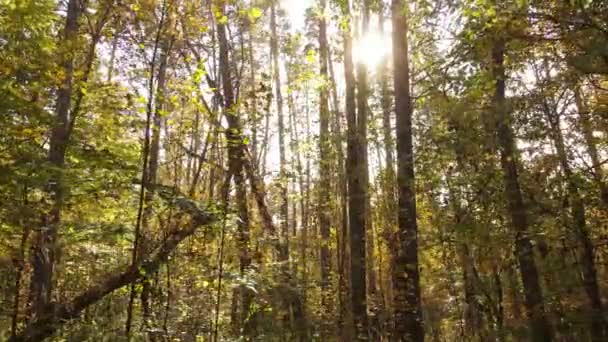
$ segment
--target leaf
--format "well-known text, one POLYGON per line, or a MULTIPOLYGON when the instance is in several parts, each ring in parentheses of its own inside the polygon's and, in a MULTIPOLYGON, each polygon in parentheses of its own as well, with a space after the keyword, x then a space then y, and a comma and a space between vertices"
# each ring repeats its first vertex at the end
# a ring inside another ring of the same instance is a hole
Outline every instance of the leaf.
POLYGON ((257 7, 253 7, 249 9, 248 14, 249 17, 251 21, 253 21, 258 18, 261 17, 262 13, 263 13, 261 9, 257 7))
POLYGON ((306 60, 308 63, 313 63, 315 61, 316 55, 315 51, 311 49, 307 51, 306 60))

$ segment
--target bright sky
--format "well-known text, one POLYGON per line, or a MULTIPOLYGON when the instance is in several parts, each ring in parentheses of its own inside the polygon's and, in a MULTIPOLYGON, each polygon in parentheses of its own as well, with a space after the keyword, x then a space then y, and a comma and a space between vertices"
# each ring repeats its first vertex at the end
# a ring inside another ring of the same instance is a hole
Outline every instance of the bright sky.
MULTIPOLYGON (((376 72, 376 68, 385 56, 389 55, 391 51, 390 26, 390 22, 385 22, 385 34, 380 34, 378 27, 378 19, 377 15, 372 15, 370 22, 370 29, 367 35, 354 42, 353 49, 353 55, 355 63, 362 61, 366 64, 371 76, 376 72)), ((300 30, 304 28, 305 16, 306 9, 314 5, 317 0, 281 0, 281 8, 285 10, 291 24, 292 30, 300 30)), ((266 162, 270 172, 278 172, 279 159, 278 148, 278 136, 271 133, 269 151, 266 162)), ((344 82, 341 76, 343 72, 341 63, 335 63, 334 65, 338 90, 338 97, 342 96, 344 82)), ((330 39, 339 33, 334 25, 328 26, 328 35, 330 39)), ((316 125, 313 121, 312 125, 313 130, 317 129, 316 125)), ((284 78, 285 72, 282 68, 281 72, 284 78)), ((275 112, 275 103, 271 109, 275 112)), ((273 114, 273 121, 276 119, 273 114)))
MULTIPOLYGON (((371 72, 379 64, 386 55, 390 53, 391 47, 390 38, 387 33, 381 34, 378 29, 377 15, 373 15, 370 21, 370 30, 368 34, 357 42, 353 44, 355 63, 358 62, 357 58, 361 58, 367 64, 371 72)), ((304 16, 306 9, 314 5, 316 0, 282 0, 281 5, 286 12, 294 29, 302 29, 304 26, 304 16)), ((390 22, 385 24, 390 26, 390 22)), ((384 29, 388 32, 388 28, 384 29)))
POLYGON ((314 0, 282 0, 281 6, 287 13, 294 28, 298 29, 304 27, 304 15, 306 8, 310 7, 314 4, 314 0))

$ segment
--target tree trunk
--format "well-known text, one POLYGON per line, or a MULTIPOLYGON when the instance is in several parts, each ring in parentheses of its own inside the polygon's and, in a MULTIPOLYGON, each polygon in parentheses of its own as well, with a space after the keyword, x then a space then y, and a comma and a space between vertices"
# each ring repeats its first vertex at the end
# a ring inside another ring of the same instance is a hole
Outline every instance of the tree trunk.
POLYGON ((348 307, 347 303, 350 301, 348 296, 346 267, 349 263, 347 248, 348 244, 348 210, 347 177, 343 147, 342 126, 342 111, 340 110, 336 79, 332 59, 331 52, 328 48, 328 65, 331 88, 331 95, 333 106, 333 117, 332 124, 334 148, 336 155, 336 172, 337 174, 336 189, 338 197, 340 216, 340 232, 336 234, 337 246, 337 251, 336 256, 338 271, 338 299, 339 303, 338 308, 338 328, 339 334, 344 340, 348 340, 346 324, 348 313, 348 307))
POLYGON ((118 28, 114 30, 114 33, 112 38, 112 42, 110 54, 110 58, 108 63, 107 80, 108 83, 112 82, 113 74, 114 76, 115 60, 118 42, 120 37, 120 29, 118 28))
MULTIPOLYGON (((297 333, 301 341, 308 341, 308 323, 306 319, 307 282, 306 267, 306 248, 303 240, 305 228, 304 214, 306 216, 305 207, 305 197, 304 192, 305 190, 303 172, 300 150, 298 128, 296 120, 296 110, 293 96, 289 94, 288 99, 289 115, 290 139, 292 151, 292 160, 297 171, 297 186, 300 192, 299 201, 292 201, 292 221, 293 231, 292 236, 296 237, 298 224, 297 220, 298 206, 299 204, 300 220, 300 229, 302 233, 299 249, 299 262, 293 265, 293 278, 296 278, 299 266, 302 268, 302 285, 299 286, 301 295, 301 308, 295 311, 294 320, 297 327, 297 333)), ((292 193, 297 194, 296 183, 294 180, 292 188, 292 193)), ((292 80, 288 76, 288 86, 291 86, 292 80)))
MULTIPOLYGON (((397 203, 395 166, 394 153, 395 145, 391 121, 392 111, 392 101, 389 86, 389 78, 388 67, 389 59, 387 55, 381 62, 378 68, 378 79, 380 91, 380 102, 382 113, 382 128, 383 146, 385 157, 385 163, 384 174, 381 191, 382 198, 384 226, 377 229, 380 238, 379 241, 384 241, 391 252, 397 249, 396 241, 392 238, 397 224, 397 203)), ((383 277, 379 275, 380 283, 383 294, 383 300, 382 309, 385 316, 390 310, 390 301, 386 298, 392 290, 390 288, 392 285, 389 280, 387 287, 382 289, 383 277)), ((384 5, 379 9, 378 18, 378 24, 381 34, 384 34, 384 5)), ((383 263, 379 259, 379 273, 381 273, 383 263)), ((389 266, 388 277, 392 273, 389 262, 389 266)), ((380 258, 382 255, 382 248, 379 248, 380 258)), ((380 323, 386 325, 389 321, 380 323)))
POLYGON ((83 310, 99 301, 109 294, 118 289, 142 279, 145 274, 151 274, 157 271, 161 264, 165 262, 169 256, 183 240, 192 235, 201 227, 217 221, 217 217, 212 210, 200 209, 198 205, 181 194, 174 193, 170 187, 155 185, 150 187, 149 191, 158 191, 161 198, 178 209, 191 217, 190 223, 187 227, 170 232, 163 243, 152 253, 139 259, 124 271, 108 276, 105 281, 101 281, 98 285, 91 286, 73 299, 60 303, 48 303, 42 310, 40 315, 31 320, 23 331, 10 339, 11 342, 32 341, 30 342, 41 341, 51 336, 65 323, 78 317, 83 310))
MULTIPOLYGON (((60 223, 65 191, 63 179, 63 170, 65 166, 65 157, 69 139, 70 127, 72 120, 70 112, 74 72, 74 57, 72 53, 64 53, 61 57, 61 67, 63 71, 63 80, 58 90, 55 111, 55 117, 52 126, 48 159, 54 170, 49 180, 47 191, 50 197, 50 210, 44 213, 42 219, 42 226, 34 234, 32 257, 33 272, 31 277, 30 310, 34 317, 41 315, 51 299, 55 261, 57 233, 60 223)), ((67 12, 62 44, 62 49, 73 48, 79 28, 78 21, 81 10, 79 0, 70 0, 67 5, 67 12)))
POLYGON ((572 222, 575 233, 582 248, 582 254, 579 258, 579 263, 582 268, 583 284, 586 293, 590 303, 591 313, 591 333, 593 341, 605 341, 606 337, 606 328, 603 313, 603 307, 599 288, 595 263, 595 253, 593 243, 590 236, 586 221, 586 209, 577 184, 570 166, 568 155, 561 130, 559 114, 544 100, 544 105, 545 113, 551 129, 552 136, 565 180, 568 193, 572 222))
POLYGON ((253 37, 255 25, 251 25, 249 33, 248 45, 249 55, 250 80, 251 84, 251 106, 250 111, 251 133, 251 152, 255 166, 258 167, 257 163, 259 159, 258 150, 258 128, 259 118, 257 106, 258 106, 257 97, 256 70, 256 66, 254 58, 253 37))
POLYGON ((398 341, 424 341, 424 334, 421 305, 418 260, 415 183, 414 172, 414 160, 412 138, 412 101, 410 95, 410 75, 409 71, 407 5, 405 0, 393 0, 392 5, 394 82, 397 135, 397 172, 398 194, 398 236, 399 246, 396 252, 393 274, 394 290, 394 339, 398 341))
MULTIPOLYGON (((324 84, 319 91, 319 163, 319 191, 318 208, 320 243, 320 256, 321 278, 322 304, 323 330, 321 336, 327 339, 329 330, 328 325, 332 309, 329 301, 332 297, 330 291, 331 282, 330 275, 330 227, 331 223, 330 219, 331 205, 330 191, 331 155, 331 142, 329 134, 329 123, 330 119, 329 106, 329 88, 324 84)), ((328 53, 328 45, 325 13, 326 9, 326 0, 321 0, 320 4, 319 25, 319 52, 320 74, 324 80, 328 80, 328 67, 327 63, 328 53)))
POLYGON ((513 228, 516 234, 515 253, 518 261, 525 294, 525 306, 529 317, 533 341, 551 341, 553 337, 552 330, 546 317, 542 292, 539 280, 539 275, 533 252, 533 246, 531 242, 529 228, 518 176, 516 161, 517 155, 513 133, 510 124, 510 119, 505 96, 505 81, 506 77, 504 63, 505 41, 499 40, 494 43, 492 50, 492 74, 495 81, 494 107, 496 122, 497 139, 500 151, 501 166, 504 174, 504 189, 507 199, 507 208, 511 218, 513 228))
MULTIPOLYGON (((382 112, 382 121, 384 149, 386 161, 386 177, 391 189, 394 187, 395 171, 394 166, 395 164, 393 151, 394 147, 394 139, 392 134, 391 119, 392 106, 388 78, 388 58, 385 58, 381 63, 378 70, 380 90, 380 101, 382 112)), ((381 33, 384 33, 384 13, 382 9, 379 15, 379 29, 381 33)), ((387 193, 394 202, 394 192, 387 193)))
POLYGON ((599 189, 600 193, 600 198, 605 208, 608 208, 608 187, 604 180, 604 171, 601 163, 599 157, 596 140, 593 134, 592 126, 588 109, 584 101, 580 87, 575 90, 575 98, 576 104, 579 114, 579 120, 587 149, 587 151, 592 163, 593 178, 599 189))
MULTIPOLYGON (((165 109, 164 102, 164 96, 166 80, 166 75, 169 51, 169 44, 165 43, 161 50, 157 80, 155 108, 152 123, 152 135, 150 144, 149 159, 146 172, 147 178, 146 182, 148 185, 157 183, 160 151, 160 132, 162 128, 162 113, 165 109)), ((153 240, 153 235, 151 231, 150 223, 153 213, 153 209, 152 204, 154 200, 154 192, 147 192, 144 201, 144 210, 142 218, 141 240, 138 255, 147 255, 153 240)), ((143 276, 141 297, 143 318, 144 327, 149 328, 151 318, 152 314, 150 304, 150 296, 152 292, 152 283, 149 275, 143 276)))
MULTIPOLYGON (((375 304, 377 292, 376 277, 373 258, 374 254, 374 243, 373 230, 371 216, 371 209, 369 195, 369 173, 367 129, 368 115, 368 99, 369 95, 368 78, 368 70, 366 65, 362 60, 357 65, 357 116, 358 140, 361 162, 354 171, 359 173, 359 177, 362 186, 358 189, 354 189, 356 197, 360 196, 365 205, 361 220, 363 227, 363 232, 365 244, 364 249, 365 253, 362 262, 366 270, 366 294, 365 298, 366 302, 365 307, 360 309, 363 314, 367 315, 367 309, 370 305, 374 314, 370 321, 366 318, 362 320, 355 315, 355 323, 358 328, 359 321, 365 322, 359 335, 365 333, 367 339, 370 331, 370 324, 376 322, 375 317, 376 315, 375 304)), ((370 0, 364 0, 362 6, 362 25, 359 39, 364 39, 369 30, 370 12, 370 0)), ((378 327, 376 325, 374 331, 377 331, 378 327)))
MULTIPOLYGON (((301 237, 299 255, 300 253, 300 264, 302 267, 302 276, 303 280, 306 280, 306 247, 304 239, 307 233, 307 221, 306 194, 306 189, 303 164, 302 161, 300 140, 298 126, 299 124, 296 115, 296 109, 293 97, 290 95, 288 98, 288 103, 290 119, 290 136, 292 151, 292 158, 294 161, 297 174, 297 180, 299 189, 300 223, 301 237)), ((293 81, 289 76, 291 72, 290 70, 286 68, 288 75, 288 87, 291 87, 293 81)), ((293 216, 294 222, 297 216, 295 212, 293 216)))
POLYGON ((283 110, 283 99, 281 91, 281 86, 279 60, 278 39, 276 17, 276 3, 274 0, 271 5, 271 40, 270 40, 273 69, 273 76, 278 119, 279 151, 280 172, 279 173, 280 209, 280 233, 283 239, 281 251, 279 258, 279 262, 283 262, 288 263, 289 255, 289 248, 288 207, 289 209, 287 183, 286 162, 284 117, 283 110))
MULTIPOLYGON (((309 283, 308 262, 310 226, 311 202, 310 195, 311 173, 310 152, 307 150, 304 156, 306 160, 305 169, 302 176, 306 180, 302 182, 306 185, 301 191, 303 200, 302 201, 303 206, 302 211, 302 245, 301 249, 303 270, 302 275, 303 283, 306 287, 309 283)), ((305 126, 306 130, 305 133, 306 139, 310 139, 311 135, 310 122, 310 115, 309 96, 308 87, 305 90, 305 126)), ((306 295, 304 298, 304 303, 306 303, 306 295)), ((308 330, 304 333, 308 334, 308 330)))
MULTIPOLYGON (((238 111, 232 81, 232 70, 226 24, 221 23, 217 24, 219 48, 219 58, 223 99, 223 112, 229 127, 225 132, 228 149, 228 169, 233 178, 236 189, 237 210, 239 218, 237 222, 237 241, 239 253, 240 273, 244 275, 251 264, 249 221, 247 202, 245 171, 245 144, 243 136, 243 130, 238 111)), ((240 326, 244 327, 246 317, 249 313, 252 296, 249 290, 242 289, 242 294, 240 312, 240 326)), ((225 7, 221 7, 222 13, 225 13, 225 7)))
MULTIPOLYGON (((153 110, 155 115, 160 114, 159 108, 153 109, 153 105, 155 97, 160 88, 154 91, 154 83, 156 76, 156 63, 157 53, 161 46, 161 33, 167 17, 167 9, 166 2, 162 2, 161 16, 155 37, 148 81, 148 97, 146 107, 146 122, 144 132, 144 138, 142 152, 142 160, 139 199, 137 217, 134 232, 135 235, 131 257, 131 261, 132 265, 136 264, 138 260, 141 256, 141 252, 145 250, 146 238, 142 232, 147 227, 141 228, 145 224, 144 219, 148 210, 146 206, 146 197, 151 195, 146 193, 146 189, 150 184, 149 168, 152 144, 151 139, 151 130, 153 123, 153 110)), ((131 285, 125 325, 125 332, 127 339, 131 339, 131 331, 133 316, 133 309, 136 293, 135 282, 131 285)), ((144 316, 147 316, 149 311, 147 296, 150 290, 146 289, 146 291, 142 291, 142 307, 144 310, 144 316)), ((159 126, 156 134, 160 134, 160 126, 159 126)), ((156 143, 158 149, 158 140, 156 143)))
MULTIPOLYGON (((348 190, 348 200, 350 259, 350 301, 355 331, 354 339, 363 340, 368 340, 367 310, 366 267, 365 261, 366 251, 365 235, 366 221, 365 213, 366 207, 366 186, 363 169, 365 161, 361 144, 361 127, 357 115, 357 100, 364 101, 359 105, 364 106, 367 98, 355 98, 356 87, 352 51, 352 38, 351 33, 347 31, 344 35, 345 51, 344 64, 346 91, 347 141, 347 155, 346 162, 348 190)), ((345 15, 350 17, 350 2, 345 6, 345 15)), ((366 93, 364 89, 363 93, 364 97, 366 93)))
MULTIPOLYGON (((483 321, 481 304, 478 299, 479 294, 477 282, 477 272, 474 259, 471 253, 469 245, 464 239, 464 237, 457 236, 457 253, 459 257, 462 270, 465 305, 463 312, 465 324, 465 334, 467 338, 478 337, 483 339, 482 326, 483 321)), ((453 186, 449 186, 449 192, 450 198, 454 212, 455 226, 470 225, 470 213, 466 212, 466 208, 461 207, 462 200, 460 192, 453 186)), ((461 153, 460 149, 456 147, 457 163, 460 172, 465 172, 461 162, 461 153)))
MULTIPOLYGON (((22 217, 19 221, 20 225, 23 229, 17 256, 15 260, 15 277, 13 301, 13 310, 11 320, 11 335, 12 337, 16 336, 19 323, 19 317, 21 302, 21 288, 23 279, 26 260, 26 249, 30 234, 31 233, 30 222, 22 217)), ((23 188, 23 207, 28 209, 28 198, 29 190, 26 184, 23 188)))

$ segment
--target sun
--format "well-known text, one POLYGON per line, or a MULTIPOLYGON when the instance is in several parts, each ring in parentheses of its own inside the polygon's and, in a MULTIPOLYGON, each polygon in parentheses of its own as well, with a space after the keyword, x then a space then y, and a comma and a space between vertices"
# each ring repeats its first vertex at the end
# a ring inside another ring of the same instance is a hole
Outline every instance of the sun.
POLYGON ((356 63, 363 62, 369 69, 377 67, 390 53, 391 49, 391 41, 387 35, 375 30, 371 30, 366 34, 355 42, 353 52, 353 58, 356 63))

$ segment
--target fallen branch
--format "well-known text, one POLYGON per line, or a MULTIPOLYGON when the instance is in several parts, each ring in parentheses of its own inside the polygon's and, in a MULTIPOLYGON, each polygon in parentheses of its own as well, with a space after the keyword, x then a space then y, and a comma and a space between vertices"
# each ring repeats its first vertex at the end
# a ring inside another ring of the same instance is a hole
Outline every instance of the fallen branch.
POLYGON ((145 258, 140 258, 138 262, 130 266, 124 272, 108 277, 100 285, 92 286, 73 299, 63 303, 51 303, 45 309, 42 315, 36 318, 19 334, 11 339, 12 342, 25 341, 40 341, 54 334, 61 325, 70 320, 77 318, 84 309, 100 300, 114 291, 139 280, 146 274, 155 273, 182 241, 196 232, 198 228, 215 222, 219 216, 216 211, 208 208, 203 210, 193 201, 175 192, 169 187, 154 184, 154 190, 171 205, 175 206, 180 210, 190 215, 192 222, 185 228, 172 231, 158 248, 145 258))

